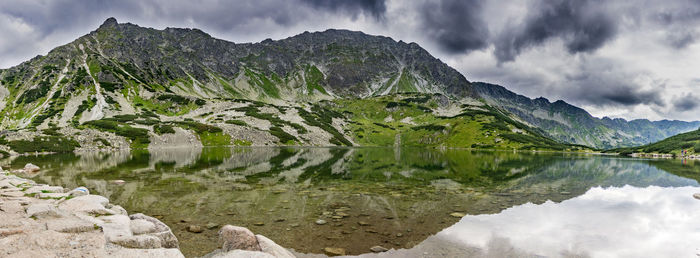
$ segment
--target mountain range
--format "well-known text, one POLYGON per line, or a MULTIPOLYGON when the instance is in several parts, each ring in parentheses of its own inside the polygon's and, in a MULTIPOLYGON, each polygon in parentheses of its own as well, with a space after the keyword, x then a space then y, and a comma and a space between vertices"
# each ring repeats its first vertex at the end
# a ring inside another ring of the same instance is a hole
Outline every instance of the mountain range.
POLYGON ((268 39, 258 43, 236 43, 214 38, 199 29, 167 28, 163 30, 147 28, 109 18, 97 30, 14 67, 0 70, 0 140, 0 152, 50 151, 58 147, 93 148, 152 147, 178 145, 290 145, 433 146, 520 149, 581 149, 583 144, 594 148, 612 148, 639 145, 698 128, 700 122, 631 120, 595 118, 584 110, 561 101, 550 102, 543 98, 531 99, 514 93, 501 86, 468 81, 462 74, 433 56, 417 44, 346 30, 307 32, 281 40, 268 39))

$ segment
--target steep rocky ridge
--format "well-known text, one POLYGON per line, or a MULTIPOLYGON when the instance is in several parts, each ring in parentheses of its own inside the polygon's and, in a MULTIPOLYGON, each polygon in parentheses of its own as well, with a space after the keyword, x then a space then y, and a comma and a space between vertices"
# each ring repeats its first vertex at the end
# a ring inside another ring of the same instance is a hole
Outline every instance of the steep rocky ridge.
POLYGON ((492 106, 498 107, 515 115, 532 126, 540 128, 553 138, 564 142, 580 144, 604 149, 620 147, 637 146, 660 140, 677 134, 698 129, 700 121, 694 121, 690 122, 674 120, 650 121, 646 119, 638 119, 629 121, 620 118, 612 119, 607 117, 601 118, 594 117, 584 110, 560 100, 553 102, 541 97, 533 99, 514 93, 501 86, 487 83, 477 82, 472 84, 474 89, 485 102, 492 106))

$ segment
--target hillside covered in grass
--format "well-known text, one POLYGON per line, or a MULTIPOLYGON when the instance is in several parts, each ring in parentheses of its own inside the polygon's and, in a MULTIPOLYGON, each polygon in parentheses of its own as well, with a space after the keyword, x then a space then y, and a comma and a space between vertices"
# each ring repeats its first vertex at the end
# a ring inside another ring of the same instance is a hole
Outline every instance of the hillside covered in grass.
POLYGON ((668 154, 672 154, 675 156, 679 156, 682 150, 686 150, 688 155, 694 155, 700 153, 700 129, 676 135, 657 142, 637 147, 623 148, 609 150, 609 152, 616 152, 625 155, 636 153, 649 153, 668 154))

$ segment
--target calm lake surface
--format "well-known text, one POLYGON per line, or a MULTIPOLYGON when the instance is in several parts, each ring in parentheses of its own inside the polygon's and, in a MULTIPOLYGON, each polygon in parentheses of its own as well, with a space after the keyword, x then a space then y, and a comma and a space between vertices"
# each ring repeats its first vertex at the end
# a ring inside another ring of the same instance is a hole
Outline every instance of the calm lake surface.
POLYGON ((700 252, 700 200, 693 199, 692 194, 699 191, 700 164, 678 160, 647 160, 589 155, 401 148, 202 148, 106 153, 63 154, 14 157, 0 161, 2 165, 18 169, 29 163, 37 164, 43 170, 32 179, 38 182, 69 187, 86 186, 94 193, 106 196, 132 213, 141 212, 158 218, 170 226, 180 241, 182 252, 189 257, 205 255, 218 247, 216 225, 230 224, 244 226, 300 253, 321 253, 324 247, 343 247, 351 254, 363 254, 376 245, 403 250, 382 255, 421 256, 426 253, 438 255, 493 256, 694 257, 700 252), (206 229, 202 234, 189 233, 186 228, 191 225, 198 225, 206 229), (115 184, 113 180, 124 180, 125 184, 115 184))

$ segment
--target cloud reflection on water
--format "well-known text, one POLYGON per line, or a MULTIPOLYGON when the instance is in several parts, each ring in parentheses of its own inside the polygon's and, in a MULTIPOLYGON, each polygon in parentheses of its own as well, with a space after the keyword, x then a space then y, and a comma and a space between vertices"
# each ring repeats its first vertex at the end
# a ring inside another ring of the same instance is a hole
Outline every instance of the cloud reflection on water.
POLYGON ((693 198, 691 194, 700 192, 700 187, 688 187, 668 188, 653 186, 643 188, 624 186, 625 187, 592 188, 583 195, 560 203, 548 202, 538 205, 528 203, 505 210, 499 214, 487 215, 466 216, 461 221, 437 234, 436 237, 462 243, 483 250, 476 256, 496 252, 501 252, 508 248, 518 250, 519 254, 551 257, 570 256, 615 257, 695 257, 700 251, 700 201, 693 198), (502 250, 489 250, 495 247, 502 250))

